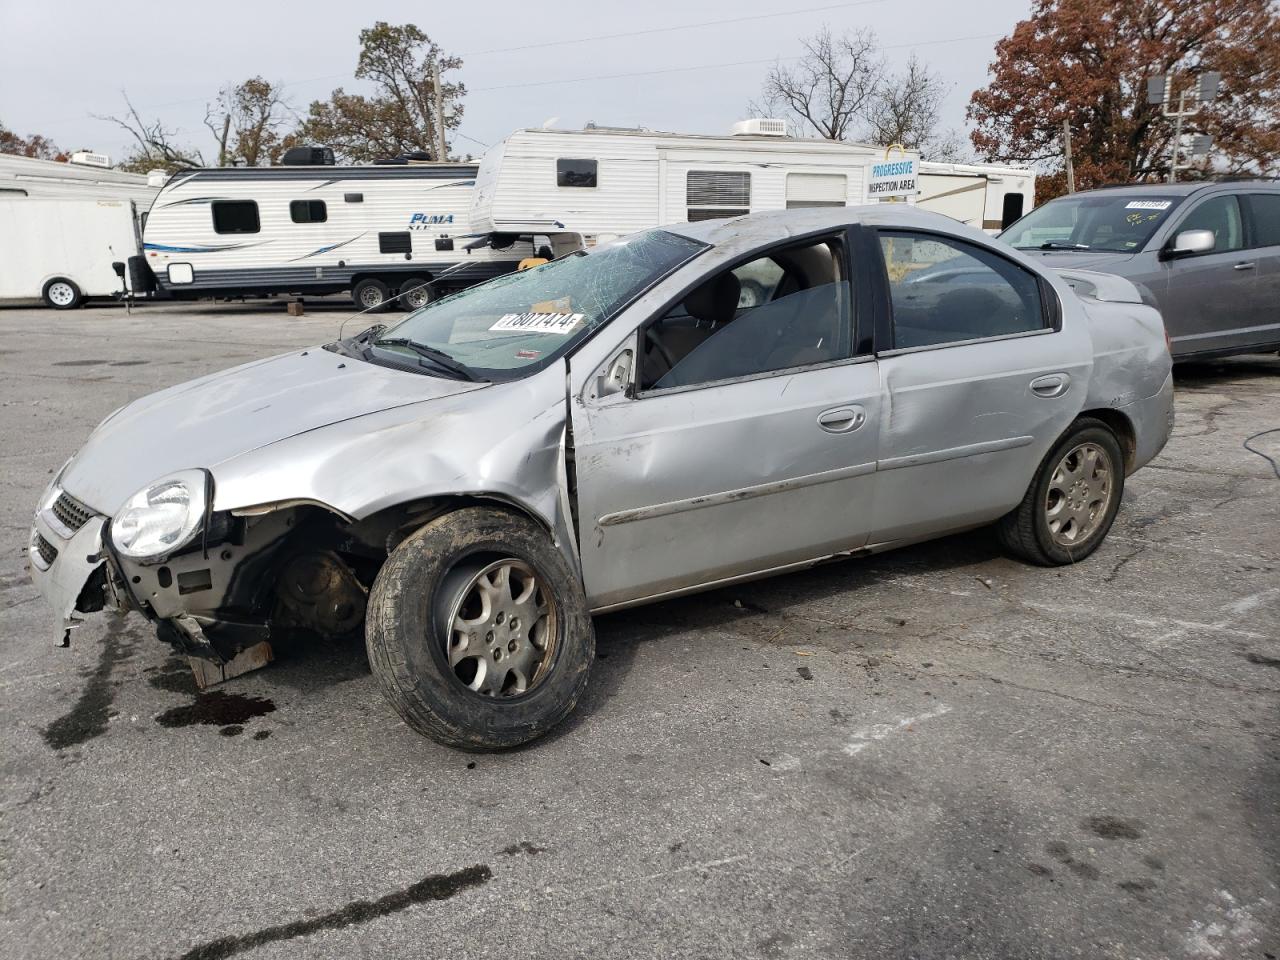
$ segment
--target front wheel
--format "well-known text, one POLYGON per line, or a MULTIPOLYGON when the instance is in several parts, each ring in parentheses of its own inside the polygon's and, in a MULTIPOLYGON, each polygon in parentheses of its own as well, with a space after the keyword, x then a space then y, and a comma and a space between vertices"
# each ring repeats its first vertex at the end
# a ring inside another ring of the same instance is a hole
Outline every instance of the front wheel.
POLYGON ((594 633, 584 594, 577 577, 547 534, 529 518, 501 509, 469 507, 439 517, 409 537, 392 553, 378 575, 370 596, 366 624, 366 641, 372 672, 397 713, 414 729, 448 746, 478 751, 510 748, 544 735, 571 712, 587 681, 594 654, 594 633))
POLYGON ((70 279, 59 277, 46 282, 42 292, 42 298, 48 306, 58 310, 72 309, 80 305, 83 300, 83 296, 77 285, 70 279))
POLYGON ((1012 555, 1039 565, 1061 565, 1081 561, 1097 549, 1112 526, 1122 498, 1125 480, 1123 454, 1114 433, 1101 420, 1081 417, 1044 458, 1020 506, 1000 520, 996 528, 1001 543, 1012 555))

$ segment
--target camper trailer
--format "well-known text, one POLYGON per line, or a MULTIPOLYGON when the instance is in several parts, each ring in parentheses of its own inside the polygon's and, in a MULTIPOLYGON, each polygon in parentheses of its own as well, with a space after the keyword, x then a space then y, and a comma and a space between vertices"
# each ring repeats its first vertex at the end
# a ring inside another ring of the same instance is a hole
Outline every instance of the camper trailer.
POLYGON ((144 252, 160 294, 182 299, 283 294, 326 294, 350 291, 358 306, 369 310, 394 303, 415 308, 441 293, 509 272, 533 250, 528 243, 495 244, 469 250, 471 196, 476 174, 474 165, 405 163, 361 166, 321 165, 203 169, 176 173, 164 186, 144 226, 144 252))
MULTIPOLYGON (((843 206, 867 203, 870 167, 885 158, 885 148, 868 144, 788 137, 784 120, 754 119, 738 122, 728 136, 664 133, 635 128, 588 126, 582 130, 520 129, 489 150, 480 161, 471 217, 474 229, 501 235, 546 234, 580 238, 584 245, 665 223, 734 216, 756 211, 812 206, 843 206)), ((953 216, 952 208, 967 215, 959 218, 988 230, 988 209, 1001 210, 1005 194, 1024 184, 1030 181, 1030 172, 986 168, 924 163, 921 169, 934 168, 930 181, 947 182, 937 193, 968 186, 982 176, 983 193, 976 221, 949 196, 930 196, 909 200, 953 216)), ((1029 208, 1030 187, 1022 191, 1029 208)))
POLYGON ((163 170, 147 175, 127 173, 110 168, 110 157, 86 151, 80 151, 72 155, 70 163, 10 155, 0 155, 0 199, 63 199, 132 201, 139 213, 145 213, 150 207, 164 182, 163 170))
POLYGON ((962 164, 922 161, 919 166, 919 193, 914 202, 922 208, 942 214, 995 235, 1034 207, 1035 174, 1028 168, 980 164, 962 164))
POLYGON ((125 292, 127 267, 138 251, 137 219, 134 201, 123 199, 7 199, 0 197, 0 300, 41 299, 49 306, 61 310, 77 307, 88 298, 116 297, 125 292))

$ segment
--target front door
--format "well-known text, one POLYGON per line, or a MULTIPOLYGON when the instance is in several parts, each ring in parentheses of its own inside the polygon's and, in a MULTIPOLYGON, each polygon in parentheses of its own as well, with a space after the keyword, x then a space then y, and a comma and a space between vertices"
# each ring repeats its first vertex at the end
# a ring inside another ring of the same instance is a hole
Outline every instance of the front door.
POLYGON ((779 248, 703 278, 679 302, 637 330, 634 381, 629 392, 571 403, 583 575, 591 607, 598 609, 797 564, 862 546, 866 539, 875 466, 881 384, 873 357, 855 356, 850 287, 842 237, 825 237, 779 248))

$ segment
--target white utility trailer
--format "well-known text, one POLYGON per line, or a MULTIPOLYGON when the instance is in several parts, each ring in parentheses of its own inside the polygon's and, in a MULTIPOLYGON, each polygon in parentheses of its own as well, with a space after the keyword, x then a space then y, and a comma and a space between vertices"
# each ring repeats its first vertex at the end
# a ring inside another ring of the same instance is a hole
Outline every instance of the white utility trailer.
MULTIPOLYGON (((497 236, 550 236, 559 253, 578 236, 585 245, 663 224, 798 207, 858 205, 869 202, 867 187, 871 166, 885 158, 885 148, 869 144, 788 137, 782 120, 755 119, 739 122, 727 136, 682 134, 590 125, 581 130, 519 129, 486 152, 479 164, 470 219, 472 229, 497 236)), ((1016 182, 1009 168, 994 169, 982 182, 983 189, 996 188, 1000 196, 982 194, 982 214, 975 222, 968 205, 962 211, 951 195, 923 198, 922 206, 949 214, 953 207, 967 221, 990 231, 988 207, 1000 208, 1019 188, 1026 208, 1032 203, 1030 171, 1019 171, 1016 182)), ((964 201, 982 165, 922 164, 938 193, 965 187, 964 201)), ((894 152, 894 158, 919 159, 915 154, 894 152)))
POLYGON ((139 242, 135 202, 124 199, 0 199, 0 300, 42 298, 47 305, 61 310, 78 306, 87 298, 114 297, 125 292, 126 282, 117 269, 124 273, 131 258, 138 256, 139 242))

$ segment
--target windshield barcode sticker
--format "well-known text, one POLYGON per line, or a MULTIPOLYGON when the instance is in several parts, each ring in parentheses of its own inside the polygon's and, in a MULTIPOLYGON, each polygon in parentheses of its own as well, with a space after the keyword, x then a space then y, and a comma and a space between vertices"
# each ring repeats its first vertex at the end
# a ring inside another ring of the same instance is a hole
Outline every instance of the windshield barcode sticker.
POLYGON ((506 313, 495 324, 490 327, 490 331, 506 331, 569 334, 586 318, 583 313, 506 313))
POLYGON ((1135 200, 1126 204, 1126 209, 1167 210, 1171 205, 1172 201, 1162 200, 1152 200, 1148 201, 1140 200, 1135 200))

